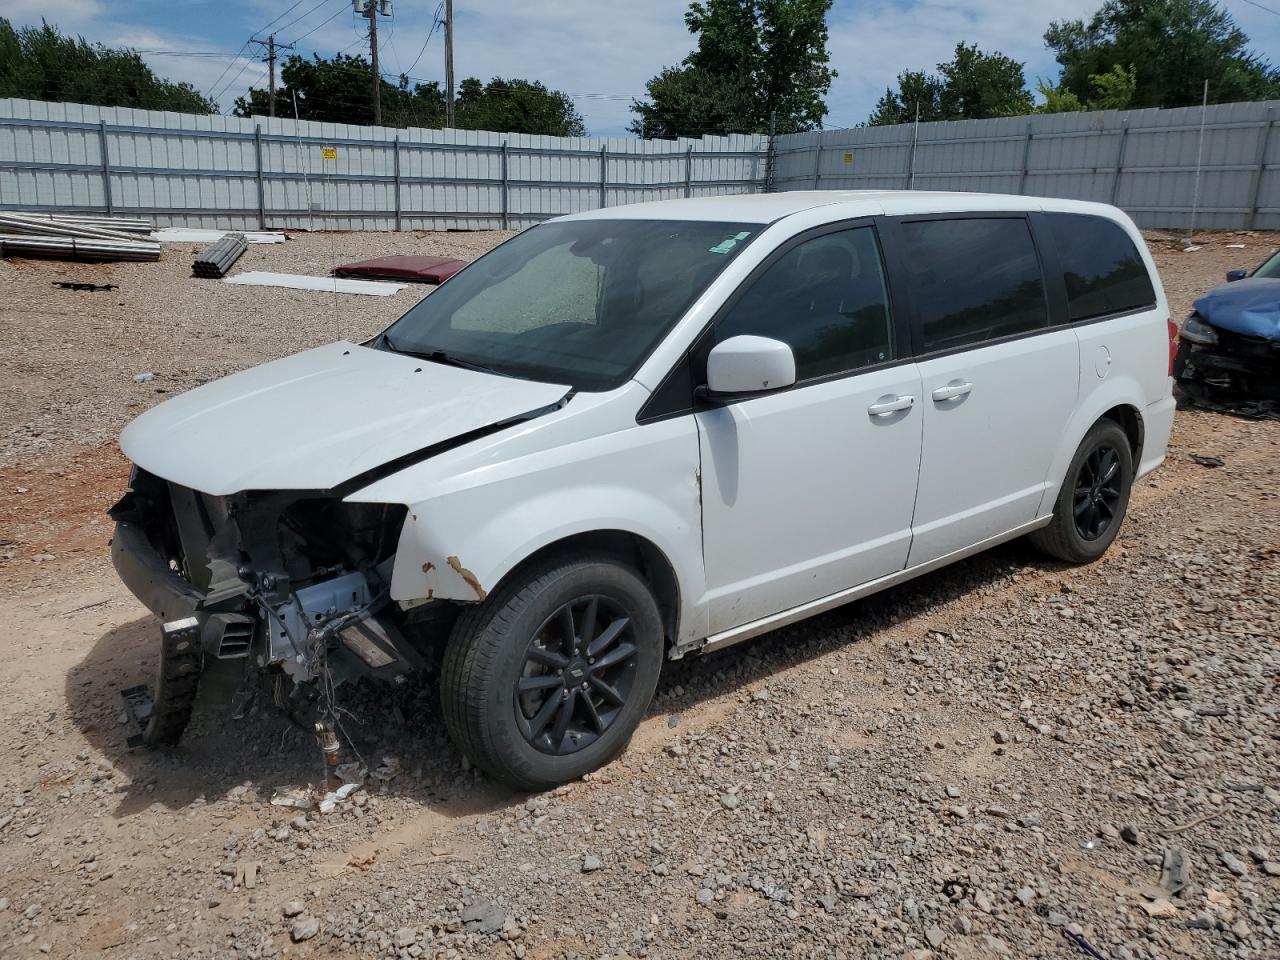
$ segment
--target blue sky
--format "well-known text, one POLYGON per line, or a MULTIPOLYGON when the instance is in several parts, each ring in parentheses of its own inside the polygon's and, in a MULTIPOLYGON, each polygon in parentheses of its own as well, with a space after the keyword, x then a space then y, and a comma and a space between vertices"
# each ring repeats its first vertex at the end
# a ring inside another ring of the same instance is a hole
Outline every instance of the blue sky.
MULTIPOLYGON (((682 19, 688 0, 455 0, 457 77, 530 77, 573 95, 592 135, 622 135, 630 117, 629 98, 643 94, 645 81, 663 66, 678 63, 692 47, 682 19)), ((0 13, 18 24, 38 22, 41 17, 89 40, 137 48, 160 75, 191 82, 205 93, 214 93, 226 110, 251 81, 261 86, 266 69, 244 51, 246 38, 272 24, 283 42, 298 40, 300 52, 366 51, 364 21, 352 15, 350 0, 153 0, 3 0, 0 13)), ((1049 21, 1088 15, 1100 0, 838 0, 829 16, 831 63, 840 73, 828 97, 828 126, 848 126, 865 120, 882 91, 902 69, 929 68, 948 57, 957 41, 976 42, 985 50, 998 50, 1025 63, 1029 85, 1038 77, 1056 78, 1057 69, 1041 38, 1049 21)), ((410 75, 424 79, 443 79, 443 49, 439 30, 423 48, 439 0, 395 0, 392 18, 380 23, 381 54, 385 71, 405 72, 422 53, 410 75)), ((1280 17, 1239 0, 1226 0, 1226 5, 1260 54, 1280 52, 1280 17)))

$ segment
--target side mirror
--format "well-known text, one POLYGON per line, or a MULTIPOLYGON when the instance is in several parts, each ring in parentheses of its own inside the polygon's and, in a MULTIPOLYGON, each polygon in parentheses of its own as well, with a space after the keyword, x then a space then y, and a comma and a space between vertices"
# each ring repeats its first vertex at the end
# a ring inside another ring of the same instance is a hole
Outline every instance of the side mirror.
POLYGON ((1247 278, 1248 274, 1248 270, 1242 269, 1235 269, 1226 272, 1226 278, 1227 282, 1233 282, 1247 278))
POLYGON ((796 379, 794 353, 788 344, 770 338, 740 334, 714 346, 707 357, 707 385, 700 392, 704 399, 725 401, 774 391, 793 385, 796 379))

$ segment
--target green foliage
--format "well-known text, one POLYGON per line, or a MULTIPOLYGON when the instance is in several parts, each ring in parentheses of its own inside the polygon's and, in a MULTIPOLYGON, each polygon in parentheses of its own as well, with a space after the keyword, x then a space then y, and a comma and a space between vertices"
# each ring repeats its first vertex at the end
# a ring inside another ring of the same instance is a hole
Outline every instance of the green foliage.
POLYGON ((72 39, 44 21, 40 27, 28 27, 15 31, 8 19, 0 18, 0 96, 49 101, 205 114, 217 112, 216 104, 204 97, 189 84, 171 82, 157 77, 136 51, 111 49, 99 44, 90 44, 83 38, 72 39))
POLYGON ((1036 108, 1036 112, 1045 114, 1083 111, 1087 108, 1074 93, 1057 86, 1053 86, 1043 79, 1037 79, 1037 91, 1045 98, 1045 102, 1036 108))
MULTIPOLYGON (((568 96, 531 80, 494 78, 486 84, 475 78, 462 80, 455 102, 455 128, 563 136, 585 136, 585 124, 568 96)), ((290 56, 283 65, 277 92, 276 116, 293 117, 295 94, 298 119, 364 125, 372 124, 372 66, 365 57, 339 54, 333 58, 290 56)), ((382 119, 385 126, 440 128, 446 124, 445 92, 437 82, 411 84, 403 75, 396 83, 380 79, 382 119)), ((235 103, 235 115, 245 117, 269 114, 269 93, 253 87, 235 103)))
POLYGON ((1132 108, 1189 106, 1200 103, 1205 79, 1209 79, 1210 102, 1245 101, 1280 96, 1280 72, 1248 50, 1248 39, 1226 11, 1211 0, 1107 0, 1089 20, 1053 22, 1045 34, 1045 42, 1063 68, 1060 86, 1091 106, 1096 102, 1120 103, 1132 108), (1123 64, 1131 65, 1123 76, 1115 71, 1123 64))
POLYGON ((547 89, 541 82, 496 77, 486 84, 475 78, 462 80, 455 105, 455 120, 457 128, 560 136, 586 136, 585 123, 568 96, 561 92, 547 89))
POLYGON ((1032 99, 1026 88, 1022 64, 1000 53, 985 54, 974 44, 958 43, 952 60, 937 65, 937 77, 919 71, 905 71, 898 76, 898 90, 886 89, 869 120, 869 125, 882 125, 915 121, 918 105, 920 121, 975 119, 1019 115, 1031 112, 1032 99))
POLYGON ((647 83, 648 98, 631 103, 637 116, 628 129, 639 136, 669 138, 710 134, 768 132, 771 113, 776 113, 776 129, 780 134, 815 128, 827 113, 823 98, 836 74, 828 65, 826 14, 832 0, 708 0, 692 3, 684 19, 689 30, 698 37, 698 46, 679 66, 665 68, 647 83))
POLYGON ((1126 67, 1117 63, 1110 72, 1090 75, 1090 80, 1094 95, 1089 104, 1089 109, 1104 110, 1119 110, 1128 109, 1133 102, 1137 87, 1137 70, 1133 65, 1126 67))

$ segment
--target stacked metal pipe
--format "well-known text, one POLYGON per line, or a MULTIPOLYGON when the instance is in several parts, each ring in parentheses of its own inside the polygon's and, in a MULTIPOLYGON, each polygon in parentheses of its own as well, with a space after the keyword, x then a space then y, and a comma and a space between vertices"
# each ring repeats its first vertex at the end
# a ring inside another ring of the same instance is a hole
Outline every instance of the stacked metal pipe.
POLYGON ((225 276, 248 248, 247 240, 243 234, 232 233, 225 236, 204 250, 193 262, 193 274, 197 277, 219 279, 225 276))
POLYGON ((67 215, 0 212, 0 256, 35 256, 65 258, 80 260, 113 260, 156 261, 160 259, 161 243, 149 239, 150 225, 135 219, 122 219, 122 226, 117 226, 115 219, 67 215))

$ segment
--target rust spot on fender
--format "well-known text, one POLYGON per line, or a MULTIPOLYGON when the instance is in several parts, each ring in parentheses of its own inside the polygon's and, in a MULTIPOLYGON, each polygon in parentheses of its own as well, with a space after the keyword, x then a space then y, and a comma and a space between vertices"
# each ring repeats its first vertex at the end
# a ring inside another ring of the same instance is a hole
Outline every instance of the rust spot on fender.
POLYGON ((422 565, 422 570, 424 574, 430 574, 435 568, 433 563, 428 561, 422 565))
POLYGON ((475 593, 478 600, 483 601, 487 595, 487 591, 483 588, 475 575, 469 570, 462 566, 458 556, 450 556, 445 559, 449 565, 467 584, 475 593))

